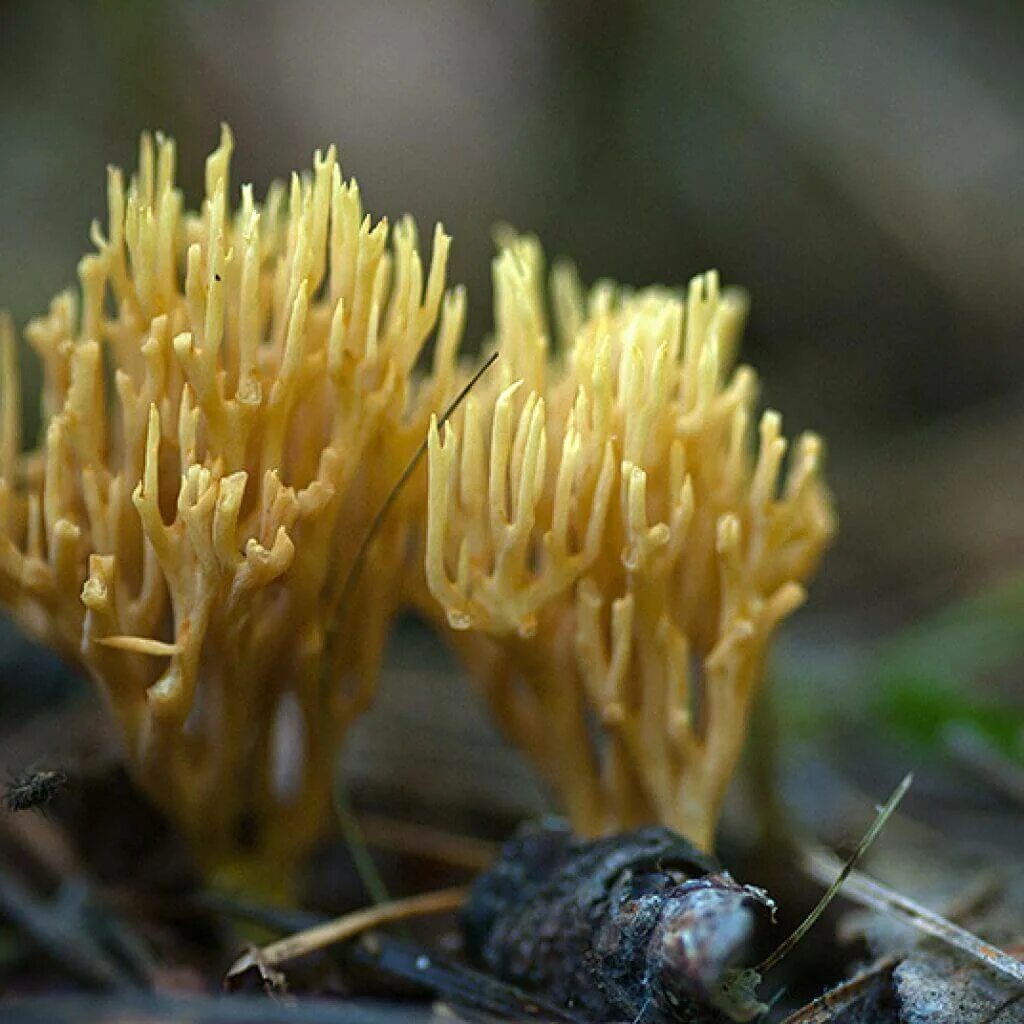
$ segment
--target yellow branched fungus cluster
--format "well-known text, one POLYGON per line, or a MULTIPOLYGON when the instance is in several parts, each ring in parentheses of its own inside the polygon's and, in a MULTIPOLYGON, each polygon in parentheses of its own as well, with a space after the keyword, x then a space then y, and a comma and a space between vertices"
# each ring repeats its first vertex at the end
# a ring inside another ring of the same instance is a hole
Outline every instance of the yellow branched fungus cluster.
POLYGON ((808 433, 799 440, 781 480, 786 447, 778 413, 764 413, 754 451, 756 377, 748 367, 733 368, 746 305, 740 293, 721 289, 714 273, 693 279, 685 297, 657 287, 633 293, 603 283, 584 296, 569 269, 555 270, 550 294, 558 343, 551 352, 541 253, 535 239, 509 238, 495 265, 496 341, 501 372, 470 396, 463 414, 441 432, 430 427, 426 580, 499 722, 551 777, 577 829, 590 833, 662 821, 709 847, 722 800, 740 754, 767 644, 777 624, 805 600, 803 583, 814 569, 832 530, 829 498, 820 478, 821 441, 808 433))
POLYGON ((370 547, 353 593, 340 597, 369 526, 438 410, 465 379, 456 362, 466 305, 461 290, 444 291, 449 239, 437 228, 428 269, 421 260, 411 220, 389 227, 364 215, 357 184, 343 182, 333 149, 257 203, 248 185, 234 207, 228 178, 232 140, 227 130, 206 165, 206 196, 198 213, 185 212, 171 140, 143 138, 138 172, 126 185, 119 171, 109 172, 109 225, 92 229, 96 251, 80 261, 80 288, 61 294, 25 334, 43 364, 43 439, 23 454, 16 342, 9 321, 0 321, 0 599, 25 627, 93 675, 120 725, 135 776, 188 834, 207 869, 272 888, 321 831, 328 814, 332 759, 347 728, 371 698, 391 618, 404 600, 445 618, 499 721, 552 777, 576 826, 587 832, 661 820, 709 846, 724 791, 738 759, 767 644, 778 622, 795 608, 831 531, 830 505, 819 475, 820 441, 808 434, 797 445, 780 491, 785 443, 776 413, 765 413, 753 452, 754 373, 733 365, 745 303, 710 274, 692 281, 686 299, 661 288, 631 293, 601 284, 585 297, 569 271, 555 271, 550 296, 559 342, 551 346, 541 254, 535 240, 508 237, 496 262, 496 340, 501 359, 450 424, 429 433, 429 480, 414 475, 370 547), (413 371, 430 338, 435 346, 429 373, 413 371))
POLYGON ((272 187, 261 204, 247 185, 233 210, 228 176, 232 140, 227 130, 206 165, 206 196, 199 213, 186 213, 175 180, 175 147, 168 138, 143 138, 138 172, 126 186, 119 171, 109 171, 109 226, 92 228, 96 250, 79 264, 80 289, 61 294, 25 334, 44 366, 44 436, 39 449, 20 455, 20 386, 11 324, 2 325, 2 434, 0 438, 0 598, 26 628, 87 669, 103 690, 125 736, 130 763, 149 792, 179 821, 208 868, 230 872, 240 860, 277 874, 303 852, 329 817, 330 764, 344 730, 370 699, 390 619, 400 600, 411 532, 424 502, 424 482, 410 486, 371 549, 354 596, 338 610, 339 587, 372 518, 427 429, 428 414, 451 396, 464 314, 463 292, 444 293, 449 238, 437 227, 428 269, 420 259, 413 222, 374 223, 364 213, 356 182, 343 182, 333 149, 317 157, 312 173, 272 187), (411 369, 437 328, 432 373, 414 378, 411 369))

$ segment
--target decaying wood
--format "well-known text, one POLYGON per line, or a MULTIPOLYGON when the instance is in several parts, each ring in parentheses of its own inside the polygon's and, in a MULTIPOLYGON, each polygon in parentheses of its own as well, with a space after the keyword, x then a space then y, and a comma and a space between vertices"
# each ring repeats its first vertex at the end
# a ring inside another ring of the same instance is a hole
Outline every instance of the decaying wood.
POLYGON ((748 1020, 765 1009, 758 1001, 724 990, 725 971, 743 951, 755 925, 755 910, 770 913, 773 906, 764 891, 736 883, 714 860, 678 834, 657 826, 590 841, 577 838, 564 822, 549 821, 523 828, 504 848, 498 862, 476 882, 462 915, 468 954, 499 977, 582 1014, 589 1020, 630 1020, 636 1024, 748 1020))

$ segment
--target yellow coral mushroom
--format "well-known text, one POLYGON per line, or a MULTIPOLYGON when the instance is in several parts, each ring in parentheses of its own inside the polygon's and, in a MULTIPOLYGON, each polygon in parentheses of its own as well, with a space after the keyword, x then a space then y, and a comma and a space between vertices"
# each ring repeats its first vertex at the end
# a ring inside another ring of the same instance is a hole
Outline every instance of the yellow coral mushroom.
POLYGON ((780 477, 786 446, 778 413, 763 414, 756 453, 752 441, 756 376, 733 363, 747 306, 741 292, 721 289, 714 272, 693 279, 685 297, 658 287, 633 293, 600 283, 585 297, 568 268, 553 273, 551 296, 560 347, 551 358, 541 252, 535 239, 509 237, 495 263, 496 340, 502 372, 490 388, 478 389, 454 424, 430 428, 426 580, 500 723, 551 777, 576 827, 589 834, 656 821, 674 827, 709 848, 725 791, 738 761, 769 640, 778 623, 804 601, 804 583, 818 562, 832 529, 831 503, 820 477, 821 441, 810 433, 799 439, 781 490, 780 477))
POLYGON ((108 172, 108 228, 92 227, 96 252, 80 261, 80 292, 64 292, 25 333, 43 364, 45 436, 39 450, 19 454, 20 391, 12 326, 2 324, 2 419, 0 423, 0 599, 28 630, 86 668, 102 688, 123 730, 130 762, 149 793, 183 826, 208 869, 233 870, 246 863, 279 880, 322 829, 329 808, 330 762, 348 725, 371 698, 389 621, 398 602, 413 526, 424 502, 423 483, 407 489, 372 547, 352 600, 337 608, 340 586, 372 518, 456 380, 455 358, 464 319, 463 291, 444 292, 449 238, 437 227, 428 270, 421 260, 412 221, 374 223, 364 214, 357 184, 343 182, 333 149, 316 157, 312 173, 272 187, 261 204, 247 185, 235 210, 229 200, 230 134, 206 161, 206 197, 199 213, 184 213, 171 139, 143 137, 138 171, 126 187, 119 170, 108 172), (432 372, 414 381, 411 370, 436 329, 432 372))

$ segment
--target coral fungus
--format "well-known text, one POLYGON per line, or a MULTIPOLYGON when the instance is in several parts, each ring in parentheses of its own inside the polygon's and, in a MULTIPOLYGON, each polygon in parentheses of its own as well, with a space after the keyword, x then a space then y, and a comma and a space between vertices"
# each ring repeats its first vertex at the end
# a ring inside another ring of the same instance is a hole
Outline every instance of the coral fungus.
POLYGON ((733 366, 746 306, 741 292, 720 289, 714 272, 693 279, 685 297, 658 287, 633 293, 600 283, 586 297, 566 267, 552 274, 551 298, 560 347, 550 357, 541 250, 534 239, 510 237, 495 263, 496 339, 502 371, 442 433, 431 425, 426 581, 498 720, 551 777, 577 829, 589 834, 661 821, 709 848, 725 790, 738 762, 769 639, 778 624, 805 599, 803 583, 815 567, 832 529, 830 501, 820 477, 821 441, 809 433, 798 441, 783 485, 779 479, 786 446, 777 412, 762 415, 756 453, 751 439, 757 383, 752 369, 733 366))
POLYGON ((775 412, 761 417, 759 450, 750 443, 757 382, 751 369, 733 366, 746 303, 709 273, 692 281, 686 297, 657 288, 632 293, 601 283, 585 297, 569 270, 555 271, 551 293, 560 345, 550 352, 541 252, 535 240, 509 236, 495 264, 497 340, 502 364, 442 434, 430 418, 461 381, 456 361, 465 308, 462 290, 444 291, 449 240, 438 227, 428 270, 420 260, 413 222, 371 222, 354 182, 343 183, 333 149, 257 203, 248 185, 234 211, 229 202, 229 132, 206 165, 206 196, 199 213, 185 213, 170 139, 143 137, 138 172, 126 186, 119 171, 109 171, 109 226, 92 228, 97 251, 80 261, 80 289, 61 294, 25 334, 42 362, 44 439, 35 451, 21 452, 17 348, 10 321, 0 320, 0 599, 28 630, 86 669, 101 687, 123 732, 130 764, 146 789, 183 827, 209 871, 248 871, 250 885, 278 882, 319 833, 328 804, 332 759, 349 724, 372 697, 389 621, 407 597, 437 613, 438 603, 500 722, 552 777, 577 828, 588 833, 660 821, 707 846, 741 747, 768 642, 777 624, 796 607, 832 529, 829 498, 820 477, 821 442, 805 434, 779 487, 786 444, 775 412), (339 600, 364 536, 429 424, 429 476, 402 490, 346 601, 339 600), (430 372, 413 372, 432 334, 436 342, 430 372))
POLYGON ((388 624, 397 603, 425 483, 409 487, 372 547, 352 602, 337 609, 338 590, 371 518, 456 381, 455 359, 465 311, 462 291, 444 292, 449 238, 437 227, 428 271, 420 260, 413 222, 374 223, 363 212, 358 185, 343 182, 333 149, 316 157, 312 173, 272 187, 261 204, 247 185, 233 211, 228 183, 232 138, 226 130, 206 166, 206 196, 199 213, 187 213, 175 181, 175 147, 170 139, 143 137, 138 172, 126 186, 118 170, 108 172, 109 226, 92 228, 96 250, 79 264, 80 289, 59 295, 25 335, 42 361, 44 437, 38 450, 19 453, 20 390, 12 325, 2 323, 2 430, 0 434, 0 598, 27 629, 88 670, 104 692, 125 737, 129 761, 146 789, 184 828, 208 869, 231 873, 258 864, 271 881, 281 878, 321 829, 329 804, 330 760, 349 724, 370 700, 388 624), (414 381, 411 370, 436 327, 432 372, 414 381))

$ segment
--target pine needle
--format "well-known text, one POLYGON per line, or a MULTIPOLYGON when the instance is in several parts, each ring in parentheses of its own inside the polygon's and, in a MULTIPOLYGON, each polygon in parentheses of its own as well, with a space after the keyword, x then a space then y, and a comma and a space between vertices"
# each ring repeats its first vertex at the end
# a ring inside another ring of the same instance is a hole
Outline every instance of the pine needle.
POLYGON ((275 966, 298 958, 337 943, 350 940, 371 929, 413 918, 455 911, 461 907, 467 896, 466 888, 451 888, 426 893, 415 896, 361 909, 303 930, 256 950, 246 953, 232 966, 227 975, 229 979, 249 969, 257 957, 260 963, 275 966))
MULTIPOLYGON (((844 892, 845 897, 867 908, 899 918, 916 929, 958 950, 1019 985, 1024 987, 1024 963, 960 926, 876 881, 867 875, 857 871, 851 878, 844 892)), ((813 877, 820 877, 834 869, 835 857, 827 851, 813 849, 804 852, 807 869, 813 877)))
POLYGON ((871 846, 902 799, 912 783, 913 775, 908 773, 878 813, 873 823, 839 873, 814 908, 792 934, 754 969, 762 975, 775 966, 797 945, 818 920, 833 900, 843 884, 867 850, 871 846))
MULTIPOLYGON (((366 533, 343 583, 337 599, 331 606, 335 608, 334 623, 340 618, 338 611, 346 607, 353 591, 369 548, 406 483, 412 475, 428 447, 429 439, 426 435, 381 505, 366 533)), ((480 379, 498 358, 498 352, 494 352, 479 368, 472 377, 445 409, 438 420, 438 430, 444 426, 480 379)))

